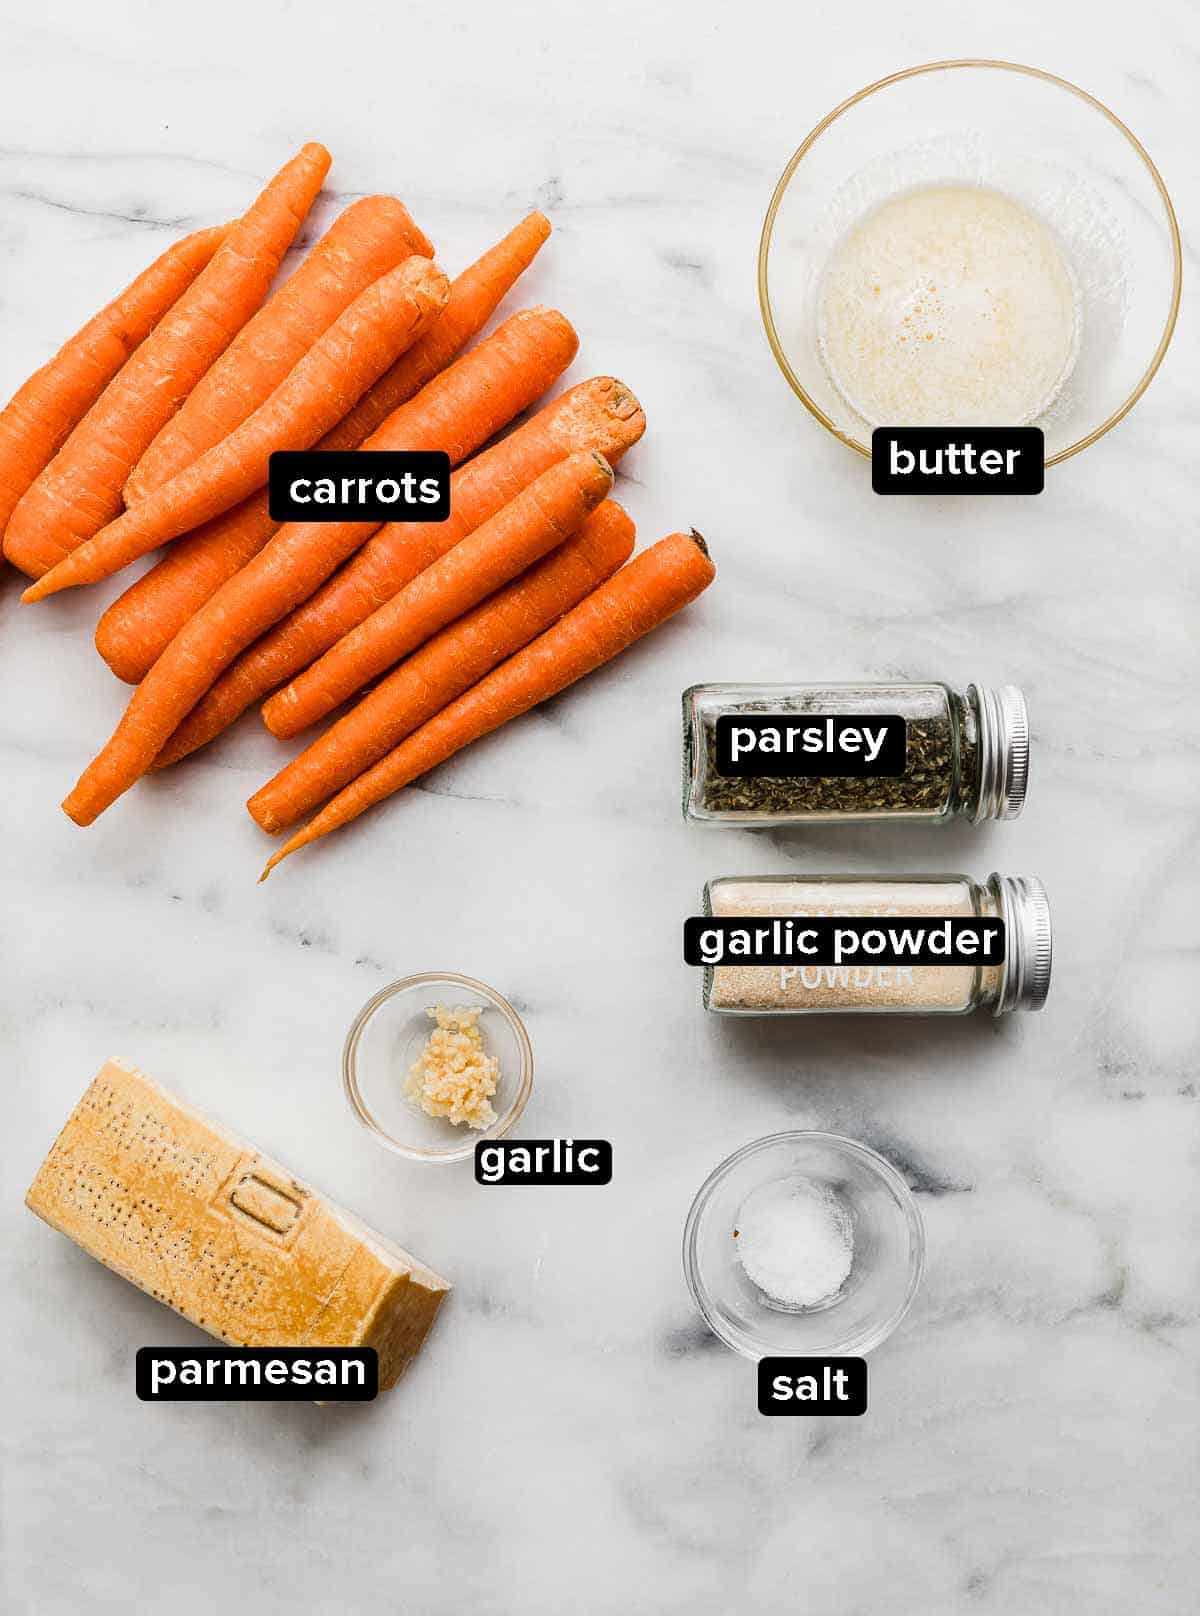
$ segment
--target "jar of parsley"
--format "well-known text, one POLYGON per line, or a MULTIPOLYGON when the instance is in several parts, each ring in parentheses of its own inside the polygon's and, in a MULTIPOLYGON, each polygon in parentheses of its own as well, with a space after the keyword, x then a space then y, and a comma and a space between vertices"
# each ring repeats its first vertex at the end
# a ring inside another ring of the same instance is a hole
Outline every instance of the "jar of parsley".
POLYGON ((974 821, 1016 818, 1024 803, 1028 778, 1029 726, 1025 700, 1017 687, 969 685, 962 693, 943 683, 781 684, 713 684, 691 686, 683 695, 683 811, 688 820, 749 825, 887 820, 941 822, 960 815, 974 821))

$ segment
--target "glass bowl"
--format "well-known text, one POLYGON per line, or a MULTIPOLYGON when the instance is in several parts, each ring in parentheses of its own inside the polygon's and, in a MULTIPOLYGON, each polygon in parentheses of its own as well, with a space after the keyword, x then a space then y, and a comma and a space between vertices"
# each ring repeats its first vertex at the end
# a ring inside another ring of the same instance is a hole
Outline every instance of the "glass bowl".
POLYGON ((876 1152, 848 1138, 819 1131, 789 1131, 767 1136, 742 1147, 713 1170, 696 1196, 686 1222, 683 1243, 684 1270, 694 1301, 707 1324, 724 1343, 749 1359, 767 1356, 861 1356, 871 1351, 890 1335, 906 1314, 922 1277, 925 1244, 922 1220, 910 1189, 895 1168, 876 1152), (747 1197, 767 1184, 790 1180, 801 1181, 831 1191, 851 1217, 854 1240, 852 1268, 836 1296, 811 1308, 792 1308, 771 1301, 750 1281, 738 1259, 733 1230, 747 1197))
POLYGON ((862 89, 823 118, 787 164, 767 212, 759 249, 759 296, 768 339, 780 367, 803 404, 827 430, 861 455, 869 456, 871 427, 845 400, 831 381, 818 345, 817 300, 822 273, 836 243, 850 227, 883 201, 918 187, 945 183, 989 187, 1022 203, 1053 230, 1076 278, 1081 314, 1079 353, 1065 386, 1036 424, 1044 430, 1046 465, 1058 464, 1095 442, 1127 414, 1152 380, 1172 339, 1180 298, 1183 256, 1176 216, 1163 181, 1145 148, 1111 111, 1076 85, 1033 67, 991 60, 956 60, 909 68, 862 89))
POLYGON ((500 1138, 511 1130, 524 1110, 532 1088, 533 1058, 529 1037, 519 1015, 503 997, 483 983, 465 975, 447 972, 412 975, 385 987, 365 1004, 350 1029, 343 1051, 342 1068, 345 1093, 355 1116, 383 1147, 412 1160, 441 1163, 472 1158, 477 1141, 500 1138), (425 1011, 439 1004, 450 1007, 482 1005, 479 1023, 486 1052, 500 1060, 498 1087, 491 1101, 497 1118, 487 1130, 428 1116, 404 1094, 405 1080, 434 1026, 425 1011))

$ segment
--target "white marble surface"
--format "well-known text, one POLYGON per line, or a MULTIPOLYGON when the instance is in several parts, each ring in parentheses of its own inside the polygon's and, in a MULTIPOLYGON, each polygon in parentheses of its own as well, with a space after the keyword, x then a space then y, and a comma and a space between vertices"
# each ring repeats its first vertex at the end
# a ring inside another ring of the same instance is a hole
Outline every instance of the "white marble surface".
POLYGON ((195 764, 138 790, 82 833, 55 806, 123 704, 89 642, 101 592, 22 610, 11 573, 0 585, 0 792, 3 928, 4 1608, 17 1613, 244 1610, 556 1613, 803 1611, 809 1616, 1187 1612, 1194 1609, 1197 1400, 1197 818, 1194 324, 1188 317, 1149 397, 1103 445, 1058 470, 1041 500, 910 504, 873 498, 863 464, 812 428, 775 370, 760 329, 753 279, 758 227, 779 168, 818 115, 859 85, 910 61, 981 52, 1037 62, 1077 79, 1119 109, 1158 158, 1186 221, 1200 205, 1192 126, 1200 27, 1185 0, 1126 9, 1013 0, 987 29, 959 4, 829 6, 462 6, 4 4, 0 35, 0 387, 7 391, 177 230, 230 214, 304 137, 335 152, 334 195, 399 190, 456 268, 532 204, 551 212, 557 232, 525 291, 568 310, 584 337, 573 378, 612 370, 637 387, 652 422, 620 489, 647 540, 688 523, 709 535, 721 576, 706 600, 647 645, 259 887, 262 841, 240 805, 277 759, 254 720, 195 764), (264 1146, 455 1278, 458 1289, 409 1381, 371 1409, 140 1406, 132 1394, 136 1346, 198 1339, 187 1326, 92 1263, 22 1208, 23 1189, 85 1082, 108 1053, 123 1053, 264 1146), (863 1420, 765 1421, 754 1410, 753 1370, 706 1335, 683 1288, 678 1238, 692 1192, 719 1157, 759 1133, 815 1124, 870 1140, 900 1164, 919 1193, 931 1243, 927 1279, 908 1323, 872 1360, 872 1409, 863 1420), (1056 986, 1044 1015, 955 1024, 729 1025, 702 1016, 696 976, 679 963, 679 923, 713 873, 873 867, 1040 873, 1058 916, 1056 986), (696 678, 878 675, 1020 681, 1034 708, 1037 750, 1029 811, 1017 824, 936 835, 825 833, 803 840, 685 830, 676 809, 678 690, 696 678), (357 1006, 394 975, 439 966, 475 972, 513 996, 528 1018, 539 1066, 525 1132, 611 1137, 618 1167, 610 1190, 486 1192, 464 1170, 418 1170, 384 1156, 354 1124, 339 1093, 338 1047, 357 1006))

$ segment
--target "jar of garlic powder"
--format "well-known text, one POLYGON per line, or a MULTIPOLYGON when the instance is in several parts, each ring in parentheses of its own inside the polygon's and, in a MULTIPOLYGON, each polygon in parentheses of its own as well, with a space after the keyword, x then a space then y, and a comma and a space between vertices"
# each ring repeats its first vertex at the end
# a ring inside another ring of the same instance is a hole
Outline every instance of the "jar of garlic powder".
POLYGON ((975 821, 1015 818, 1023 806, 1028 778, 1029 726, 1025 701, 1017 687, 971 685, 961 693, 942 683, 866 683, 858 684, 701 684, 683 694, 683 810, 688 820, 752 825, 877 820, 941 822, 960 815, 975 821))
POLYGON ((1042 1009, 1050 984, 1052 941, 1050 912, 1045 890, 1037 879, 992 874, 984 884, 960 875, 920 876, 779 876, 717 879, 704 887, 705 916, 772 920, 804 917, 1001 918, 1005 928, 1005 958, 997 965, 810 964, 764 965, 729 961, 704 968, 703 1003, 712 1012, 744 1015, 843 1012, 886 1012, 953 1016, 987 1006, 997 1015, 1014 1010, 1042 1009))

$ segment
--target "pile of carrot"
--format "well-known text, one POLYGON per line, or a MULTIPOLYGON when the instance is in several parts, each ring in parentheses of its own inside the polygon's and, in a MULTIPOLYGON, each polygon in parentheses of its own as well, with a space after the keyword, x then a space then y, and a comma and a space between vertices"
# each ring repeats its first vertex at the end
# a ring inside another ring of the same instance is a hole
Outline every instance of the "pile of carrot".
POLYGON ((551 234, 547 219, 532 213, 451 282, 436 265, 431 242, 398 199, 374 195, 347 207, 273 296, 270 285, 319 193, 332 159, 314 142, 284 166, 238 220, 189 235, 166 251, 73 337, 0 410, 0 538, 4 556, 33 580, 22 597, 28 603, 109 577, 160 547, 164 552, 99 618, 95 645, 114 674, 135 686, 122 721, 62 804, 73 821, 86 826, 149 770, 167 767, 217 737, 256 702, 271 734, 287 739, 347 709, 248 801, 251 816, 272 834, 303 822, 263 872, 603 664, 696 597, 714 576, 700 536, 675 533, 632 559, 634 523, 611 497, 615 465, 645 432, 644 412, 624 384, 603 375, 575 385, 498 439, 562 377, 579 347, 572 324, 554 308, 524 308, 484 336, 484 327, 551 234), (442 523, 272 522, 266 489, 271 453, 309 449, 441 450, 452 464, 450 516, 442 523))

